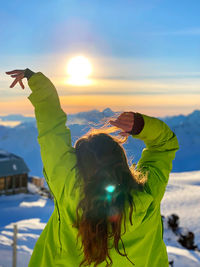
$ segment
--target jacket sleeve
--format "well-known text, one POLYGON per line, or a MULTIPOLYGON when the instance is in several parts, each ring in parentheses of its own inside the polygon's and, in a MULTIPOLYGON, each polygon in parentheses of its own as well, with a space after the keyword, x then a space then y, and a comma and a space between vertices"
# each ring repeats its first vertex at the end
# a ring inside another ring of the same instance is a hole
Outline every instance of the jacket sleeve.
MULTIPOLYGON (((143 140, 146 146, 142 153, 141 157, 137 164, 137 169, 141 171, 142 173, 146 173, 148 178, 145 184, 145 190, 153 196, 154 200, 158 203, 162 200, 172 167, 172 162, 175 157, 175 153, 179 148, 177 137, 165 123, 159 119, 140 114, 143 118, 144 123, 142 128, 139 134, 133 134, 132 136, 139 139, 143 140)), ((141 126, 141 119, 140 124, 141 126)))
POLYGON ((70 172, 76 164, 76 159, 75 150, 71 144, 71 136, 70 129, 66 127, 67 116, 61 108, 59 98, 55 88, 51 81, 40 72, 38 72, 31 76, 32 77, 28 80, 28 84, 32 92, 28 97, 35 109, 35 115, 37 124, 38 132, 38 142, 40 146, 41 156, 43 164, 43 173, 50 188, 55 198, 60 198, 66 181, 70 176, 70 172))

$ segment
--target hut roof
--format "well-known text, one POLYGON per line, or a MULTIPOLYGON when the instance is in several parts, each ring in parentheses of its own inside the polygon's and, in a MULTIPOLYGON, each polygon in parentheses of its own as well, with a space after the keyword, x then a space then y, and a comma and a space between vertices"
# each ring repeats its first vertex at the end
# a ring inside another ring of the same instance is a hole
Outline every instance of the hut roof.
POLYGON ((22 158, 12 153, 2 150, 0 150, 0 177, 16 175, 21 174, 27 173, 30 171, 26 164, 22 158))

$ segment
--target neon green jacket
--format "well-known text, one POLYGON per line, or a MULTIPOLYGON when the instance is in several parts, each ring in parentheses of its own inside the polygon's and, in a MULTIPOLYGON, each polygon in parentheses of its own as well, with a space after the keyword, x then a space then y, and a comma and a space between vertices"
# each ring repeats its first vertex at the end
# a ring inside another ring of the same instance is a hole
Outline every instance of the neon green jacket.
MULTIPOLYGON (((76 157, 75 150, 71 143, 71 134, 69 128, 66 127, 66 122, 67 116, 61 108, 57 92, 51 81, 40 72, 35 74, 29 79, 28 84, 32 91, 28 98, 34 106, 38 130, 38 140, 41 150, 41 155, 43 163, 43 172, 50 189, 54 196, 55 208, 45 228, 37 241, 31 258, 28 267, 78 267, 83 257, 80 250, 80 240, 77 249, 76 244, 77 229, 72 227, 75 220, 75 211, 80 197, 79 190, 75 187, 76 175, 76 157)), ((142 170, 148 170, 148 180, 145 185, 144 191, 140 192, 133 191, 133 199, 136 206, 136 211, 133 215, 133 226, 131 226, 127 217, 127 232, 122 237, 128 257, 135 263, 135 267, 168 267, 168 258, 165 245, 163 241, 163 228, 160 210, 160 203, 165 191, 172 165, 172 161, 178 148, 178 142, 175 135, 163 121, 142 114, 145 123, 144 127, 140 134, 132 136, 144 141, 146 146, 136 167, 142 170)), ((110 255, 113 261, 113 267, 133 266, 126 258, 121 256, 112 248, 110 255)), ((99 267, 106 266, 103 262, 99 267)), ((122 245, 119 249, 123 252, 122 245)))

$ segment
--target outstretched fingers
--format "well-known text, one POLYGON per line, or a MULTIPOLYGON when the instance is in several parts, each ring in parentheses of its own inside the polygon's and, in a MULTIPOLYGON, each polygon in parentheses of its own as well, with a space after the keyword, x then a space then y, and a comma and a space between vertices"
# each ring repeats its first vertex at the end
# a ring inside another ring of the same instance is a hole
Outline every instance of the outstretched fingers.
POLYGON ((24 88, 25 90, 25 87, 22 81, 23 80, 19 80, 19 83, 23 90, 24 88))
POLYGON ((13 78, 15 78, 15 79, 11 85, 10 84, 10 88, 12 88, 19 82, 20 85, 23 90, 25 88, 23 83, 22 80, 24 77, 24 70, 11 70, 13 71, 8 71, 5 73, 9 75, 13 78))
POLYGON ((21 73, 17 74, 12 74, 11 77, 14 78, 19 77, 17 76, 22 76, 23 78, 23 74, 21 73))
POLYGON ((111 125, 118 126, 116 127, 121 126, 123 127, 124 126, 129 126, 130 125, 130 121, 126 121, 118 119, 115 121, 111 121, 113 120, 109 121, 111 125))
POLYGON ((18 81, 17 77, 10 86, 10 88, 13 88, 16 84, 18 81))
POLYGON ((12 84, 11 83, 10 88, 13 88, 16 84, 18 81, 19 83, 23 81, 20 80, 23 78, 19 77, 17 78, 16 78, 12 84))
POLYGON ((124 132, 119 133, 124 136, 127 136, 127 132, 131 131, 132 128, 134 123, 134 117, 132 113, 133 112, 124 112, 115 120, 111 120, 109 121, 111 125, 115 126, 123 130, 124 132))
POLYGON ((10 75, 11 74, 18 74, 24 72, 24 70, 14 70, 6 72, 6 74, 10 75))

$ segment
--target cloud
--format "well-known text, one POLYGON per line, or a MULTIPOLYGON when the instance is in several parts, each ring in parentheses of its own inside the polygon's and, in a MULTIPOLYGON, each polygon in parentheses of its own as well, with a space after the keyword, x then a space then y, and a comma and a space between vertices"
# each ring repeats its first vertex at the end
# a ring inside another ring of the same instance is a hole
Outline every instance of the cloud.
MULTIPOLYGON (((200 98, 200 94, 193 94, 187 93, 183 94, 149 95, 113 95, 109 94, 95 95, 70 95, 60 96, 60 100, 61 104, 63 110, 68 114, 76 113, 82 111, 86 111, 95 109, 102 110, 109 107, 114 111, 130 110, 157 116, 173 115, 178 113, 187 114, 195 109, 199 109, 200 98)), ((0 115, 14 114, 14 113, 27 115, 34 116, 34 109, 28 99, 26 101, 23 97, 17 101, 0 102, 0 115)))
POLYGON ((82 95, 131 95, 129 96, 138 95, 149 95, 178 94, 182 94, 190 92, 190 94, 200 94, 199 85, 200 79, 173 79, 175 78, 169 79, 160 79, 155 80, 151 79, 139 80, 132 80, 110 79, 93 80, 93 82, 90 86, 84 87, 71 86, 64 84, 57 84, 58 91, 61 96, 70 95, 75 95, 73 96, 82 95))

